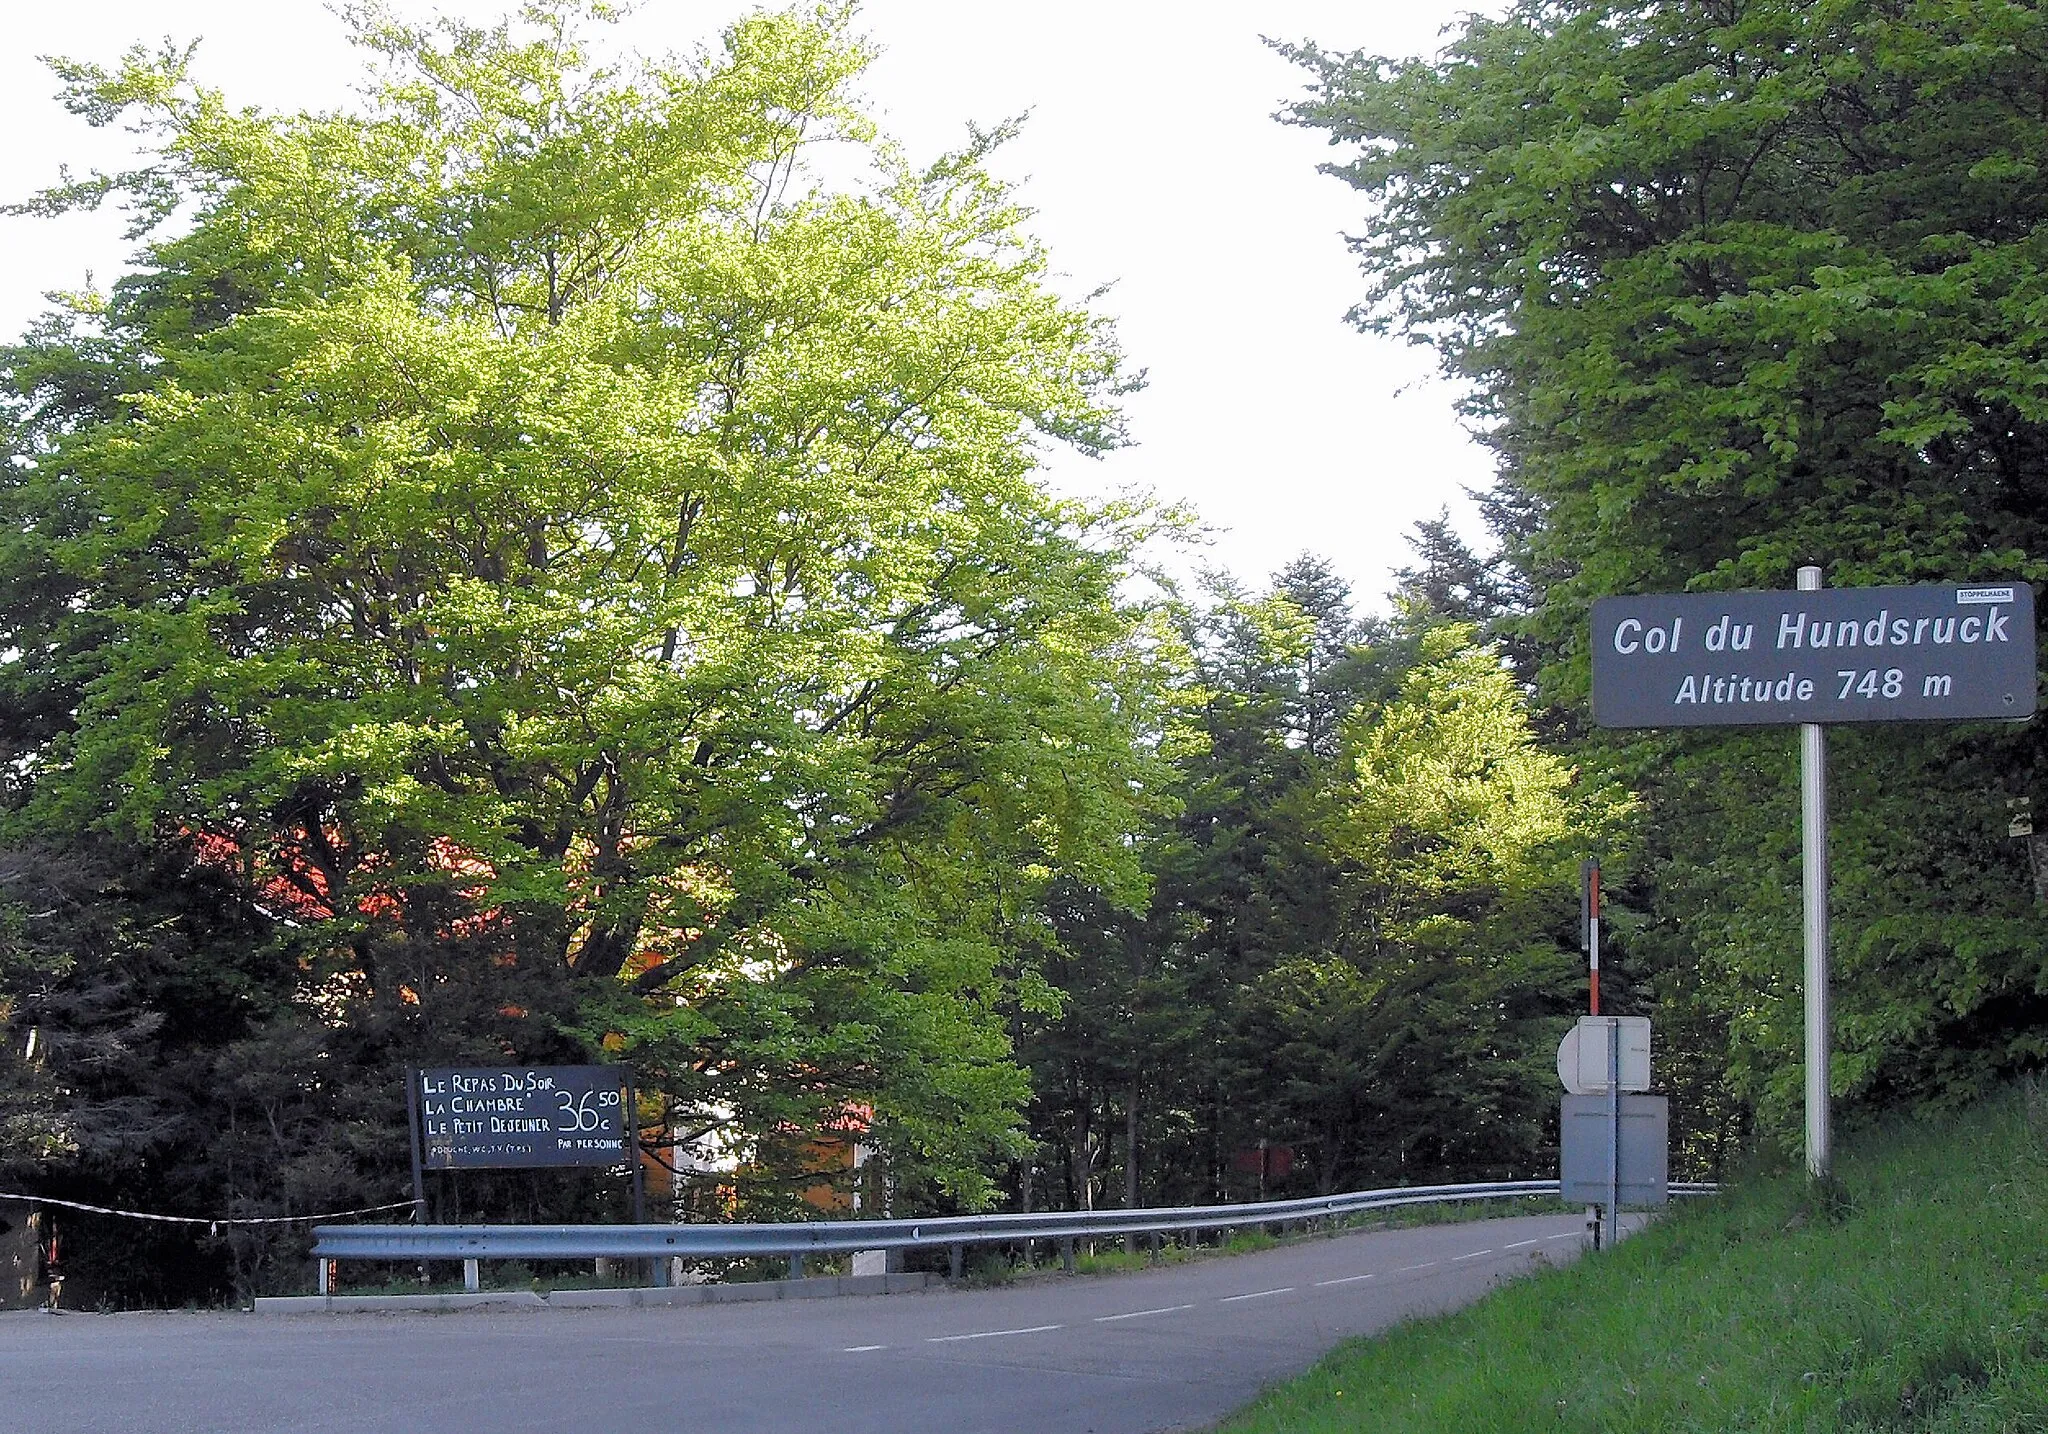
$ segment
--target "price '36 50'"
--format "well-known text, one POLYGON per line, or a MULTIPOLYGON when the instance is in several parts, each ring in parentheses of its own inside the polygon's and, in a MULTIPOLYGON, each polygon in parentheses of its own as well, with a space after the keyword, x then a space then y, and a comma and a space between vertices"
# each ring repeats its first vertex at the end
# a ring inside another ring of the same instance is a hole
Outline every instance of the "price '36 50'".
POLYGON ((579 1092, 557 1091, 558 1107, 557 1127, 575 1132, 596 1131, 604 1125, 604 1109, 621 1105, 621 1092, 601 1089, 579 1092))

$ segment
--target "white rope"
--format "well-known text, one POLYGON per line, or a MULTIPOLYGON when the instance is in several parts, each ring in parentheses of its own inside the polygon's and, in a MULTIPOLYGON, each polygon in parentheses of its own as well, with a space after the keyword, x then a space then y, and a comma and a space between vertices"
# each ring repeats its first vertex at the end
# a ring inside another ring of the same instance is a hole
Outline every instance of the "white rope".
POLYGON ((264 1225, 324 1220, 353 1215, 375 1213, 414 1206, 414 1201, 409 1200, 374 1206, 315 1214, 274 1217, 189 1217, 134 1211, 48 1197, 0 1191, 0 1199, 52 1206, 92 1213, 149 1221, 208 1226, 211 1231, 223 1225, 264 1225))

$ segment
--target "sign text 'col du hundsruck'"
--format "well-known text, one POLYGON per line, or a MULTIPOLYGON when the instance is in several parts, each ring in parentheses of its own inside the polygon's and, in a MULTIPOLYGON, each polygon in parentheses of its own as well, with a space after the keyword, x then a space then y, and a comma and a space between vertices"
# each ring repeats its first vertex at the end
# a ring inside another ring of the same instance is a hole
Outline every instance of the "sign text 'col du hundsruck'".
POLYGON ((1970 586, 1943 585, 1655 595, 1601 599, 1593 607, 1593 704, 1596 723, 1611 728, 1930 720, 2018 719, 2033 714, 2036 690, 2033 592, 2026 583, 1970 586))

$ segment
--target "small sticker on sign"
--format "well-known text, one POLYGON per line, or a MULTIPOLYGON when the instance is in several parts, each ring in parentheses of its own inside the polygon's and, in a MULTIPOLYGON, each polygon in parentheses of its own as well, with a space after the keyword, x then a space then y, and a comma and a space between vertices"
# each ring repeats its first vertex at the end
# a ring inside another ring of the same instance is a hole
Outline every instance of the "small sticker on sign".
POLYGON ((1955 601, 1960 605, 1981 605, 2008 604, 2015 601, 2013 588, 2007 587, 1958 588, 1955 601))

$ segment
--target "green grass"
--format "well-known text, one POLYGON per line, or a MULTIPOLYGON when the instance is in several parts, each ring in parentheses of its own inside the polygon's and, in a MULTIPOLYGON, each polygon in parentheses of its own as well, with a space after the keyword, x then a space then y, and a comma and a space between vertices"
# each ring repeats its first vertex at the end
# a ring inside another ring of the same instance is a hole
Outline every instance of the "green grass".
POLYGON ((1138 1249, 1134 1252, 1106 1241, 1093 1253, 1084 1252, 1077 1255, 1076 1270, 1079 1275, 1115 1274, 1141 1270, 1164 1264, 1178 1264, 1199 1258, 1240 1255, 1274 1248, 1286 1242, 1264 1230, 1232 1230, 1221 1245, 1202 1246, 1173 1242, 1164 1242, 1157 1255, 1151 1253, 1141 1238, 1138 1249))
MULTIPOLYGON (((538 1274, 524 1261, 483 1261, 480 1271, 480 1289, 488 1293, 530 1289, 544 1296, 557 1290, 604 1289, 630 1287, 646 1283, 642 1273, 623 1260, 614 1274, 598 1277, 585 1261, 583 1269, 554 1269, 553 1273, 538 1274)), ((467 1291, 458 1265, 449 1261, 429 1262, 430 1279, 423 1281, 411 1274, 390 1274, 385 1279, 344 1280, 333 1288, 336 1295, 382 1295, 459 1294, 467 1291)), ((351 1271, 346 1262, 341 1266, 344 1277, 351 1271)))
POLYGON ((1680 1208, 1614 1251, 1518 1281, 1469 1310, 1343 1346, 1306 1376, 1275 1388, 1221 1427, 1221 1434, 1514 1434, 1524 1431, 1770 1431, 2040 1434, 2048 1429, 2048 1094, 2030 1086, 1967 1113, 1872 1133, 1843 1150, 1833 1188, 1811 1190, 1798 1172, 1746 1180, 1720 1198, 1680 1208))

